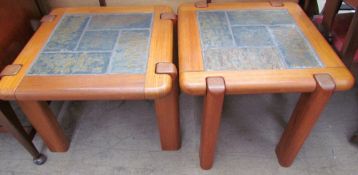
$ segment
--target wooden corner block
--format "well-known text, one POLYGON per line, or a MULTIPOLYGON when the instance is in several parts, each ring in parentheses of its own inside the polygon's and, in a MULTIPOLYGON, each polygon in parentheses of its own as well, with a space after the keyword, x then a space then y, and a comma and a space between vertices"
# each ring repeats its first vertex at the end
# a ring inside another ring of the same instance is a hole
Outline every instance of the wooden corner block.
POLYGON ((224 94, 225 92, 226 87, 225 86, 225 81, 223 77, 207 77, 206 79, 207 89, 207 93, 216 94, 224 94))
POLYGON ((49 22, 53 21, 56 17, 56 15, 46 15, 42 17, 40 21, 40 22, 44 23, 42 22, 49 22))
POLYGON ((20 70, 22 66, 21 64, 10 64, 12 65, 8 65, 1 71, 0 76, 0 77, 7 76, 13 76, 17 74, 20 70))
POLYGON ((198 8, 207 8, 208 6, 208 2, 206 1, 199 1, 195 2, 195 7, 198 8))
POLYGON ((171 76, 173 80, 177 77, 177 70, 176 66, 172 63, 163 62, 161 63, 157 63, 156 66, 156 70, 155 70, 157 74, 167 74, 171 76))
POLYGON ((270 2, 271 6, 276 7, 280 7, 284 6, 283 0, 270 0, 270 2))
POLYGON ((175 13, 169 12, 165 12, 167 13, 161 13, 160 15, 160 19, 167 20, 177 20, 177 15, 175 13))
POLYGON ((332 79, 331 75, 327 74, 314 74, 314 78, 317 84, 316 90, 318 88, 319 88, 326 91, 333 91, 335 89, 336 85, 333 78, 332 79))

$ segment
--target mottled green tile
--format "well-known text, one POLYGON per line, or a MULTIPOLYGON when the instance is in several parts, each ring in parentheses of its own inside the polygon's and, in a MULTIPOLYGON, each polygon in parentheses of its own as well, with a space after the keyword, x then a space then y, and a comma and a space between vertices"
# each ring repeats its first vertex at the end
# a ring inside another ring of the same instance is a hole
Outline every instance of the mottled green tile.
POLYGON ((202 11, 198 12, 198 17, 201 40, 201 45, 205 70, 236 70, 259 69, 285 69, 302 68, 321 67, 322 65, 314 51, 298 28, 294 20, 287 10, 236 10, 234 11, 202 11), (233 37, 235 42, 231 42, 233 37))
POLYGON ((150 32, 149 30, 129 30, 127 31, 123 30, 120 34, 112 59, 111 68, 110 73, 145 73, 147 63, 150 32))
POLYGON ((235 27, 232 27, 233 35, 237 46, 242 47, 246 46, 247 47, 252 47, 269 46, 273 46, 273 43, 271 39, 270 34, 266 28, 267 27, 261 26, 239 26, 235 27))
POLYGON ((317 57, 308 43, 304 38, 302 32, 301 34, 295 26, 278 26, 268 28, 271 30, 275 40, 276 40, 278 47, 286 61, 288 68, 302 68, 321 67, 320 63, 317 57))
POLYGON ((114 14, 91 14, 71 15, 67 14, 62 18, 49 40, 47 44, 41 52, 28 72, 29 75, 61 75, 84 74, 132 73, 145 73, 148 56, 150 33, 152 22, 152 13, 120 14, 122 13, 114 14))
POLYGON ((110 57, 112 55, 109 53, 81 53, 78 57, 77 55, 77 60, 75 65, 72 69, 72 74, 100 74, 105 73, 106 70, 108 66, 110 57))
POLYGON ((196 14, 198 15, 198 19, 200 31, 200 35, 202 43, 202 46, 205 50, 206 48, 221 47, 230 47, 234 46, 234 42, 232 36, 230 32, 229 24, 228 24, 225 12, 219 11, 212 11, 208 12, 200 11, 196 14))
POLYGON ((105 51, 112 50, 115 44, 119 32, 117 31, 89 31, 85 32, 79 44, 79 46, 77 50, 84 51, 90 51, 94 50, 101 51, 105 51))
POLYGON ((44 51, 73 51, 76 47, 76 46, 79 41, 81 35, 90 17, 86 16, 64 16, 60 23, 50 38, 44 49, 44 51))
POLYGON ((263 69, 281 69, 285 67, 281 60, 277 49, 272 47, 266 47, 264 48, 231 48, 211 49, 207 49, 204 54, 204 62, 205 70, 210 71, 237 70, 263 69))
POLYGON ((127 28, 125 29, 132 28, 149 28, 151 24, 152 17, 152 13, 148 13, 144 14, 122 14, 102 15, 96 15, 92 17, 91 22, 90 21, 88 28, 91 30, 116 29, 120 29, 127 28))
POLYGON ((108 66, 111 53, 42 53, 38 58, 28 73, 29 74, 43 75, 54 74, 61 74, 59 75, 68 74, 100 74, 105 73, 108 66))
POLYGON ((290 24, 294 24, 294 20, 293 19, 290 15, 287 10, 238 10, 236 11, 227 11, 228 15, 231 25, 275 25, 290 24))

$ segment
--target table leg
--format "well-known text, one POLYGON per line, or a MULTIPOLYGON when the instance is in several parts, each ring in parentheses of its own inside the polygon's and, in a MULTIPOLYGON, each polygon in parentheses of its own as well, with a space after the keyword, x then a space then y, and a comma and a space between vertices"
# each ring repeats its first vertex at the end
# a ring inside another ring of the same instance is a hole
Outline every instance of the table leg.
POLYGON ((22 110, 25 114, 32 125, 36 130, 51 151, 56 152, 64 152, 68 150, 69 146, 69 142, 65 135, 56 118, 45 101, 17 101, 22 110))
POLYGON ((17 139, 32 156, 35 164, 40 165, 46 162, 46 156, 45 156, 38 151, 32 142, 32 140, 28 134, 26 132, 9 103, 10 102, 4 101, 0 101, 0 121, 1 123, 6 129, 8 131, 17 139))
POLYGON ((158 63, 156 69, 156 73, 161 74, 168 74, 172 77, 173 85, 171 92, 166 96, 155 100, 155 105, 158 127, 159 127, 161 146, 163 150, 178 150, 181 146, 180 123, 179 117, 178 90, 178 83, 176 77, 177 73, 175 65, 171 63, 158 63))
POLYGON ((204 169, 210 169, 213 165, 216 146, 216 142, 218 133, 220 127, 221 115, 223 104, 225 92, 225 80, 221 77, 210 77, 206 79, 207 87, 207 91, 204 100, 202 124, 201 134, 200 153, 200 166, 204 169))
POLYGON ((303 93, 300 98, 284 132, 279 143, 276 148, 276 152, 279 162, 282 166, 286 167, 290 166, 293 162, 303 144, 305 140, 308 136, 310 132, 329 99, 333 93, 335 86, 334 80, 327 74, 318 74, 314 76, 316 83, 316 89, 311 93, 303 93))

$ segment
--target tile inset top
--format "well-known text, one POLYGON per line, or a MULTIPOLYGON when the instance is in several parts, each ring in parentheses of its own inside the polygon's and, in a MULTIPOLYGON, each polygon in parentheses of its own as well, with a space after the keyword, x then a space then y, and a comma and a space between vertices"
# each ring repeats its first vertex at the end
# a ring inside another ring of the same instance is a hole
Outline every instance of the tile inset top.
POLYGON ((132 13, 128 14, 94 14, 72 15, 64 15, 44 47, 40 53, 27 74, 30 75, 61 75, 84 74, 115 74, 119 73, 140 74, 144 74, 146 70, 147 61, 149 53, 149 47, 152 24, 152 13, 132 13))
POLYGON ((321 67, 323 66, 313 49, 307 41, 302 33, 287 10, 237 10, 233 11, 197 11, 201 42, 204 66, 205 70, 210 71, 235 70, 262 69, 295 69, 321 67))

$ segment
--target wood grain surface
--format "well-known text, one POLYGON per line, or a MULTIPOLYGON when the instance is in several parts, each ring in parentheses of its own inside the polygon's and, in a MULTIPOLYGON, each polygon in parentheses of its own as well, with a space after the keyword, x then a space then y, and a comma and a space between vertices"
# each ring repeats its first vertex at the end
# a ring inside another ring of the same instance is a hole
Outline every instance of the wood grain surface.
POLYGON ((312 92, 315 88, 315 82, 313 75, 317 73, 326 73, 331 75, 336 83, 336 90, 349 90, 354 84, 354 78, 344 65, 338 56, 326 41, 303 11, 297 3, 285 2, 283 7, 272 7, 269 2, 253 2, 249 3, 241 2, 236 3, 212 3, 206 8, 197 8, 192 4, 184 4, 180 6, 178 14, 179 18, 178 24, 179 44, 179 61, 180 83, 181 89, 188 94, 197 95, 204 95, 206 91, 206 77, 213 76, 222 76, 225 80, 227 94, 264 93, 297 92, 312 92), (201 53, 200 38, 197 21, 196 10, 204 11, 209 10, 234 10, 236 9, 287 9, 296 22, 303 34, 311 45, 324 65, 322 68, 293 69, 275 70, 254 70, 232 71, 204 71, 202 57, 201 53))
POLYGON ((155 67, 158 62, 172 62, 173 40, 173 24, 172 20, 164 20, 160 19, 160 14, 166 12, 172 12, 171 8, 164 6, 138 6, 130 7, 125 6, 121 7, 95 7, 73 8, 61 8, 53 10, 50 14, 55 16, 53 21, 43 23, 22 51, 13 64, 18 64, 22 65, 22 69, 14 76, 7 76, 3 77, 0 83, 0 98, 10 100, 16 99, 29 100, 75 100, 106 99, 152 99, 161 97, 167 95, 172 89, 171 79, 169 75, 155 73, 155 67), (154 16, 151 41, 146 73, 142 75, 132 74, 133 75, 123 74, 99 75, 43 76, 27 76, 26 74, 39 53, 46 43, 52 32, 64 14, 99 13, 135 13, 153 12, 154 16))

